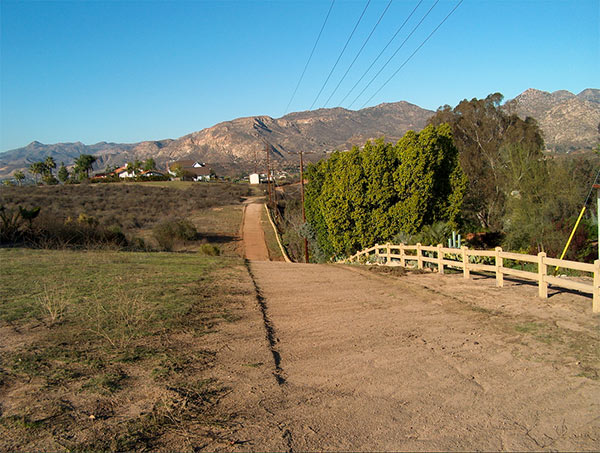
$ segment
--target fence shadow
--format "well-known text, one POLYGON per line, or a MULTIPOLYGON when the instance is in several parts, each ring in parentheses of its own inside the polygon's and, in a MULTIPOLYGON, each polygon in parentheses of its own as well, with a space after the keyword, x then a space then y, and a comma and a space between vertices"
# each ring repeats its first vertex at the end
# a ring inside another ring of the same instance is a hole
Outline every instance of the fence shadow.
MULTIPOLYGON (((559 287, 548 283, 548 298, 561 294, 568 294, 580 296, 592 300, 594 296, 591 294, 571 289, 559 287)), ((525 286, 534 288, 538 288, 538 282, 527 280, 512 276, 505 275, 504 280, 512 283, 516 286, 525 286)), ((487 279, 495 280, 495 275, 477 271, 471 271, 471 279, 474 280, 489 280, 487 279)), ((462 272, 455 272, 458 274, 462 272)))

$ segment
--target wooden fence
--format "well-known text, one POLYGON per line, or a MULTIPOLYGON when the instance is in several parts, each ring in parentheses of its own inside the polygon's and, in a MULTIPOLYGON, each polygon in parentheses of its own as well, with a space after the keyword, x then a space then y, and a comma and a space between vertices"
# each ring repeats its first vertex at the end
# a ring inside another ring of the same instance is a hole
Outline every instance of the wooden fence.
POLYGON ((435 265, 439 273, 443 275, 445 267, 462 269, 464 278, 469 279, 471 271, 486 271, 495 273, 496 285, 501 288, 504 283, 504 275, 514 276, 519 278, 537 282, 539 297, 546 299, 548 295, 548 285, 575 290, 593 295, 593 313, 600 312, 600 260, 596 260, 593 264, 550 258, 543 251, 537 255, 530 255, 507 252, 498 247, 494 250, 476 250, 465 247, 460 248, 445 248, 441 244, 437 246, 409 245, 376 244, 375 246, 359 252, 344 261, 345 263, 374 261, 379 264, 392 266, 397 265, 406 267, 408 262, 416 262, 417 269, 422 269, 425 263, 431 263, 435 265), (586 272, 593 274, 593 284, 555 276, 552 272, 548 274, 548 266, 586 272), (537 268, 537 272, 528 271, 504 266, 504 260, 511 260, 518 263, 533 263, 537 268), (486 261, 495 263, 487 264, 477 261, 486 261))

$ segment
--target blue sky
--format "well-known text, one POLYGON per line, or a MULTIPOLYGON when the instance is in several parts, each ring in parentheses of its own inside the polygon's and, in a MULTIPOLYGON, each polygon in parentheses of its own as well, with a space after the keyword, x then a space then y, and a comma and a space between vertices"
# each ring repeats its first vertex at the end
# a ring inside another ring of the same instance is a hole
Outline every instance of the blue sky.
MULTIPOLYGON (((264 115, 279 117, 283 115, 330 5, 330 0, 66 1, 1 1, 0 105, 0 152, 16 148, 35 140, 47 143, 78 141, 90 144, 100 141, 125 142, 173 138, 241 116, 264 115)), ((510 98, 531 87, 549 91, 564 89, 577 93, 587 87, 600 88, 600 0, 554 1, 491 1, 465 0, 431 38, 382 90, 369 99, 456 5, 460 0, 440 0, 383 72, 351 108, 405 100, 430 109, 498 91, 510 98)), ((330 80, 314 107, 336 107, 415 7, 419 0, 394 0, 366 47, 328 105, 324 104, 390 0, 371 0, 364 16, 330 80)), ((367 0, 336 0, 310 65, 289 110, 308 110, 313 102, 365 6, 367 0)), ((424 0, 364 81, 365 85, 436 1, 424 0)), ((341 107, 347 107, 354 94, 341 107)))

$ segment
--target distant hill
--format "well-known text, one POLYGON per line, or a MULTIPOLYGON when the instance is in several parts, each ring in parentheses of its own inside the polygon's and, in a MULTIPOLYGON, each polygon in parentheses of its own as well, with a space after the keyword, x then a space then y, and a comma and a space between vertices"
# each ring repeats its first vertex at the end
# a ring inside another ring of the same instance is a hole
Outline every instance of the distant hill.
POLYGON ((281 167, 297 164, 298 154, 301 150, 308 153, 307 160, 315 160, 336 149, 348 149, 355 145, 363 144, 368 139, 383 137, 390 141, 396 141, 410 129, 421 130, 433 112, 403 101, 354 111, 338 108, 292 113, 278 119, 265 116, 246 117, 220 123, 212 127, 186 135, 178 139, 136 143, 132 144, 101 143, 87 146, 80 143, 65 143, 50 145, 33 142, 25 147, 0 154, 0 177, 6 177, 16 170, 26 168, 28 164, 50 155, 68 165, 81 153, 94 154, 100 156, 95 168, 102 169, 107 165, 119 165, 136 158, 142 159, 152 157, 162 165, 169 160, 176 160, 186 157, 201 160, 225 172, 254 167, 255 158, 262 166, 265 159, 265 143, 269 144, 274 161, 281 167))
POLYGON ((505 105, 506 110, 517 114, 523 118, 530 116, 536 119, 543 132, 547 148, 559 152, 567 152, 582 149, 592 149, 599 143, 600 107, 600 89, 587 89, 576 95, 568 91, 562 90, 551 93, 534 89, 529 89, 512 100, 508 101, 505 105))
MULTIPOLYGON (((93 145, 85 145, 79 142, 48 145, 37 142, 0 154, 0 178, 10 176, 16 169, 26 169, 30 163, 52 155, 57 163, 64 162, 68 166, 82 153, 98 155, 99 159, 95 167, 98 171, 108 165, 115 166, 136 159, 153 157, 162 168, 167 161, 185 158, 196 159, 209 163, 220 174, 234 173, 254 168, 255 162, 264 167, 266 143, 270 147, 275 165, 279 167, 296 166, 300 150, 307 152, 307 160, 316 160, 337 149, 342 150, 363 144, 369 139, 384 137, 389 141, 397 141, 408 129, 421 130, 434 112, 406 102, 386 103, 356 111, 337 108, 292 113, 277 119, 266 116, 257 116, 235 119, 174 139, 126 144, 101 142, 93 145)), ((554 151, 565 152, 581 149, 592 149, 599 142, 598 125, 600 121, 600 90, 589 88, 576 95, 564 90, 550 93, 530 88, 505 104, 505 109, 522 117, 531 116, 537 120, 544 134, 546 145, 554 151)))

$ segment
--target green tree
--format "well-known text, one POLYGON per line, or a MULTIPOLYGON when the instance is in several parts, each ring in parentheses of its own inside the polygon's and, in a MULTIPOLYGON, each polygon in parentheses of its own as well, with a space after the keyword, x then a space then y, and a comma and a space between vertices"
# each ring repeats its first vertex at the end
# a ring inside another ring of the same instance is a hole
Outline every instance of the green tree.
POLYGON ((59 168, 57 176, 58 176, 58 180, 63 183, 65 183, 69 178, 69 173, 63 162, 61 162, 61 164, 59 168))
POLYGON ((503 97, 500 93, 494 93, 483 99, 462 100, 454 109, 448 106, 441 107, 430 120, 430 124, 437 125, 448 123, 452 129, 453 140, 459 151, 460 163, 468 181, 464 212, 470 222, 491 230, 500 230, 502 226, 506 196, 503 186, 501 147, 516 143, 528 152, 542 156, 543 141, 540 129, 534 119, 530 118, 523 120, 515 115, 509 115, 500 107, 503 97))
POLYGON ((56 163, 52 156, 47 156, 44 161, 45 170, 47 170, 44 172, 51 175, 53 170, 57 167, 56 163))
POLYGON ((143 162, 143 170, 146 171, 156 170, 156 163, 154 159, 153 158, 149 158, 143 162))
POLYGON ((411 234, 418 232, 424 226, 439 221, 448 221, 454 229, 458 226, 466 184, 466 180, 458 160, 458 152, 453 143, 450 127, 445 123, 436 128, 428 125, 420 134, 410 131, 398 142, 399 164, 394 174, 394 185, 400 199, 394 207, 394 215, 398 222, 398 230, 411 234))
POLYGON ((34 175, 34 178, 37 185, 38 182, 38 175, 39 175, 45 174, 46 170, 44 162, 35 162, 31 164, 30 164, 28 169, 30 173, 34 175))
POLYGON ((76 160, 75 158, 75 163, 74 172, 79 175, 80 178, 89 178, 89 171, 93 169, 93 165, 96 161, 97 157, 92 155, 86 154, 81 154, 76 160))
POLYGON ((394 146, 383 141, 367 142, 362 151, 355 147, 351 151, 334 153, 329 160, 310 166, 307 171, 306 206, 307 219, 319 249, 327 255, 347 255, 359 249, 390 240, 400 231, 412 234, 435 222, 443 221, 454 227, 458 226, 466 183, 466 179, 460 167, 457 148, 453 146, 451 129, 447 124, 437 127, 429 126, 420 133, 410 131, 394 146))
MULTIPOLYGON (((504 222, 505 239, 504 248, 532 253, 544 251, 554 258, 559 256, 568 238, 597 171, 597 166, 587 167, 586 162, 574 159, 564 160, 544 160, 515 145, 503 149, 505 164, 503 170, 506 182, 507 201, 504 222)), ((586 231, 585 221, 578 229, 567 255, 567 259, 582 260, 588 258, 585 249, 591 247, 592 238, 596 235, 597 230, 592 233, 586 231)))
POLYGON ((181 164, 174 164, 169 167, 169 168, 172 173, 174 173, 175 177, 178 178, 183 178, 184 174, 184 172, 183 168, 181 164))
POLYGON ((17 170, 13 175, 14 179, 16 180, 18 185, 21 186, 24 179, 25 179, 25 175, 22 170, 17 170))

